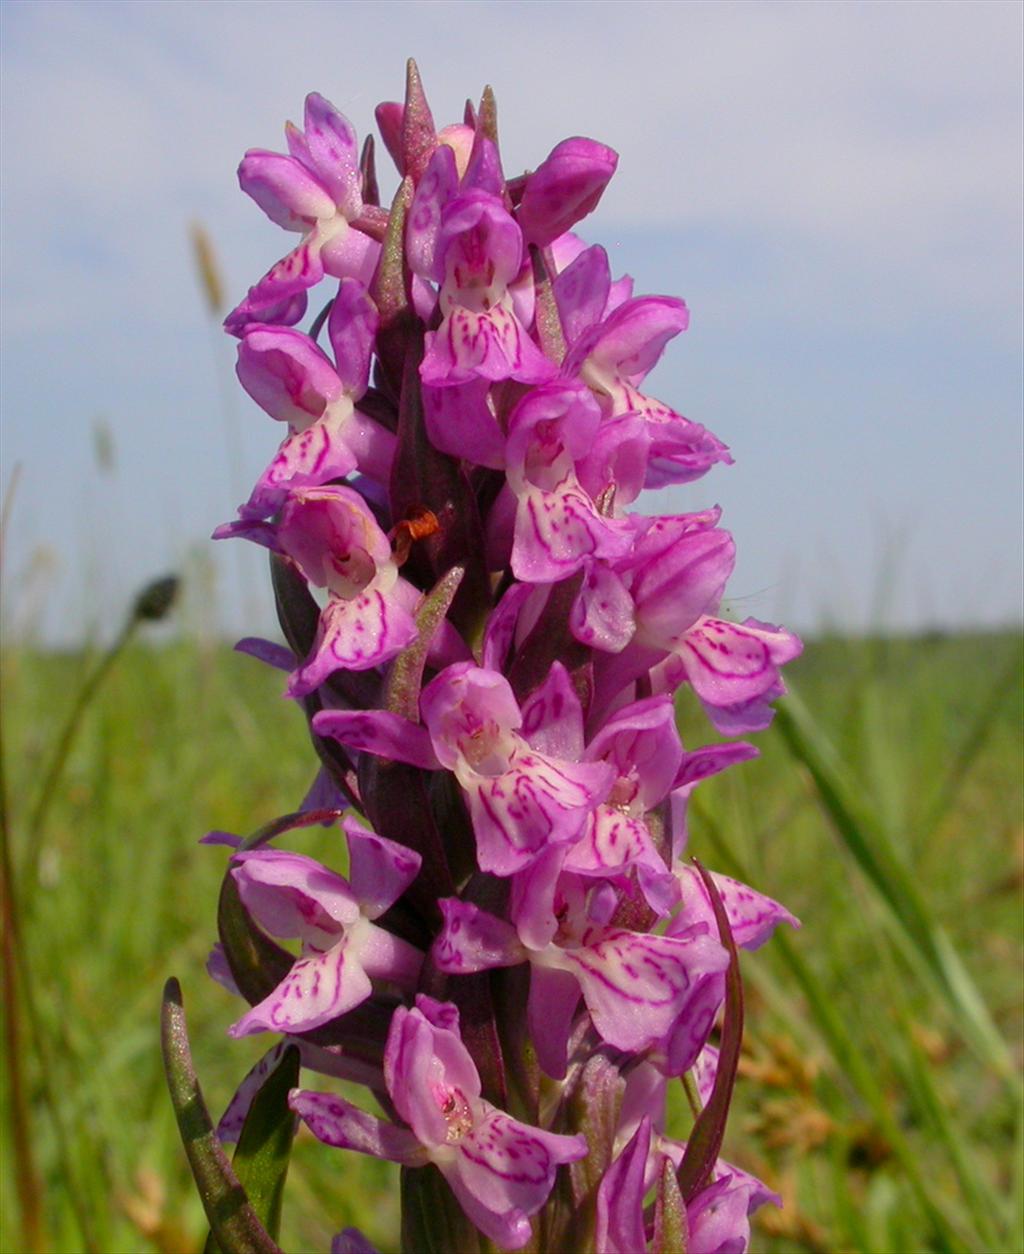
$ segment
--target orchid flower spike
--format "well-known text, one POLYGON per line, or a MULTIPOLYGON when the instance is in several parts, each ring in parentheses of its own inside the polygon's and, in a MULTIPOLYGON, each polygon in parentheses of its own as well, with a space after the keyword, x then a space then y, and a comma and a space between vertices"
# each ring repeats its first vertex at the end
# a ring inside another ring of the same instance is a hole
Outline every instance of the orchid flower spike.
MULTIPOLYGON (((801 642, 783 627, 726 612, 737 547, 718 510, 644 514, 643 490, 690 482, 733 461, 713 432, 649 393, 647 378, 691 318, 683 299, 635 292, 631 277, 613 275, 607 250, 575 233, 599 205, 619 157, 601 141, 575 135, 556 143, 526 171, 508 174, 491 88, 447 125, 436 125, 417 66, 408 63, 405 100, 380 105, 376 121, 401 181, 390 209, 381 207, 374 150, 320 94, 307 97, 303 128, 287 126, 287 153, 250 149, 238 170, 243 190, 299 243, 252 286, 225 324, 238 341, 238 381, 284 436, 237 516, 214 533, 269 548, 281 640, 248 634, 238 650, 288 675, 286 690, 315 747, 315 782, 292 813, 242 838, 217 830, 204 839, 227 860, 210 977, 250 1005, 228 1030, 232 1037, 269 1034, 220 1121, 221 1139, 243 1139, 250 1112, 276 1103, 283 1141, 298 1117, 325 1145, 380 1157, 402 1169, 403 1249, 590 1249, 600 1254, 743 1254, 750 1240, 750 1212, 777 1195, 718 1156, 738 1069, 743 1016, 740 956, 798 920, 768 894, 683 860, 702 832, 689 800, 696 785, 757 755, 739 736, 766 727, 801 642), (347 847, 325 863, 283 845, 285 833, 308 827, 329 843, 339 818, 347 847), (690 1133, 667 1122, 669 1090, 688 1074, 701 1104, 690 1133), (678 705, 705 712, 721 741, 683 745, 676 722, 678 705), (296 1064, 326 1087, 344 1080, 345 1095, 292 1083, 296 1064), (305 322, 308 293, 328 279, 320 314, 305 322), (382 1118, 359 1105, 359 1087, 378 1102, 382 1118)), ((348 1227, 332 1239, 332 1254, 373 1254, 368 1237, 348 1227)))

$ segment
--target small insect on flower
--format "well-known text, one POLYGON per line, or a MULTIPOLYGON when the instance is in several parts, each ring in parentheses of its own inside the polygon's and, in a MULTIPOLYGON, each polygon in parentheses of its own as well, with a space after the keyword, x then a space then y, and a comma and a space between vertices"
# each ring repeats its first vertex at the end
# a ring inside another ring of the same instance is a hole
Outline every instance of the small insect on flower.
POLYGON ((425 506, 414 506, 409 509, 404 517, 388 533, 392 547, 393 559, 396 565, 400 567, 408 560, 413 543, 437 533, 440 529, 440 524, 434 512, 425 506))

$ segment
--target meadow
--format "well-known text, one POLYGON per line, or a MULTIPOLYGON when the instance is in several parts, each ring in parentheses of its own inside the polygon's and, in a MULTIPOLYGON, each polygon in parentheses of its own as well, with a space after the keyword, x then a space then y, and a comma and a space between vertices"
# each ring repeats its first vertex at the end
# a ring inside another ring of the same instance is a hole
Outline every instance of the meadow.
MULTIPOLYGON (((1022 826, 1021 647, 1017 634, 814 640, 787 673, 794 692, 760 742, 762 757, 700 786, 691 811, 691 850, 713 869, 740 875, 787 904, 804 922, 743 961, 748 1013, 744 1055, 725 1157, 765 1177, 785 1198, 784 1210, 762 1210, 755 1228, 754 1251, 1018 1251, 1023 1249, 1020 1091, 1022 826)), ((133 640, 81 714, 65 767, 40 809, 39 785, 93 657, 9 647, 4 654, 4 781, 20 931, 18 959, 32 993, 6 1025, 5 1049, 16 1048, 21 1075, 5 1070, 0 1250, 28 1249, 17 1202, 14 1172, 30 1158, 40 1248, 56 1251, 200 1251, 206 1231, 167 1098, 157 1042, 161 987, 169 974, 180 977, 199 1074, 215 1116, 263 1045, 224 1036, 238 1006, 204 974, 226 851, 196 843, 212 827, 245 833, 297 805, 315 772, 301 713, 280 699, 281 677, 215 643, 182 638, 157 645, 133 640)), ((332 1232, 355 1223, 385 1252, 397 1246, 397 1180, 390 1167, 298 1137, 286 1194, 281 1242, 287 1251, 327 1250, 332 1232)), ((679 719, 688 747, 707 737, 702 716, 683 699, 679 719)), ((304 851, 330 856, 331 835, 319 829, 303 838, 304 851)))

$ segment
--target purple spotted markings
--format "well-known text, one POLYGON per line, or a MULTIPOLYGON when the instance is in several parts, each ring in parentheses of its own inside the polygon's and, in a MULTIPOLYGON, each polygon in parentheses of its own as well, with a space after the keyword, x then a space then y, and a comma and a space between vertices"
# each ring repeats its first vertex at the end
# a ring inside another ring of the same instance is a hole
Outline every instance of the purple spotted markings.
POLYGON ((418 995, 413 1009, 400 1008, 394 1012, 385 1051, 384 1075, 388 1093, 404 1125, 386 1125, 333 1095, 295 1090, 289 1104, 326 1144, 375 1154, 409 1166, 437 1165, 468 1216, 484 1234, 503 1248, 518 1248, 530 1238, 530 1219, 547 1201, 559 1164, 578 1161, 588 1153, 585 1137, 559 1135, 519 1122, 494 1107, 481 1096, 480 1077, 470 1054, 461 1040, 457 1007, 418 995))
POLYGON ((415 987, 423 956, 415 947, 373 922, 398 898, 420 869, 420 856, 361 827, 351 820, 344 824, 352 863, 358 870, 349 881, 308 857, 272 848, 234 854, 231 872, 242 901, 258 924, 271 935, 300 941, 301 954, 283 980, 229 1029, 238 1037, 261 1031, 292 1033, 312 1030, 355 1008, 371 996, 374 978, 409 988, 415 987))

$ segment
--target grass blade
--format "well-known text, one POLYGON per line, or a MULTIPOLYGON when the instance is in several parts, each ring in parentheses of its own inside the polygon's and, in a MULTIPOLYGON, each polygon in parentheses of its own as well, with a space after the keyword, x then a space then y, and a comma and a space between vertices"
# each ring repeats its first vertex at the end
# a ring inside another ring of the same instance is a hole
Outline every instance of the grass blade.
MULTIPOLYGON (((972 1243, 949 1215, 945 1200, 937 1197, 922 1170, 922 1163, 894 1115, 886 1095, 878 1079, 875 1065, 857 1043, 813 969, 783 929, 775 933, 771 943, 805 997, 810 1015, 842 1074, 865 1102, 899 1162, 922 1208, 931 1222, 940 1249, 965 1253, 973 1249, 972 1243)), ((690 803, 723 860, 727 873, 747 882, 751 877, 725 840, 718 825, 696 797, 690 803)))
POLYGON ((952 756, 945 776, 920 826, 919 839, 926 840, 931 836, 953 804, 974 762, 988 741, 998 715, 1008 697, 1019 692, 1020 686, 1016 681, 1022 660, 1015 654, 999 675, 962 736, 952 756))
POLYGON ((973 981, 942 929, 936 924, 911 875, 882 827, 856 798, 856 791, 837 753, 804 705, 793 695, 777 710, 776 724, 793 757, 809 771, 822 804, 843 843, 887 909, 887 917, 911 962, 940 991, 965 1039, 984 1062, 1019 1092, 1022 1085, 1008 1048, 995 1025, 973 981))

